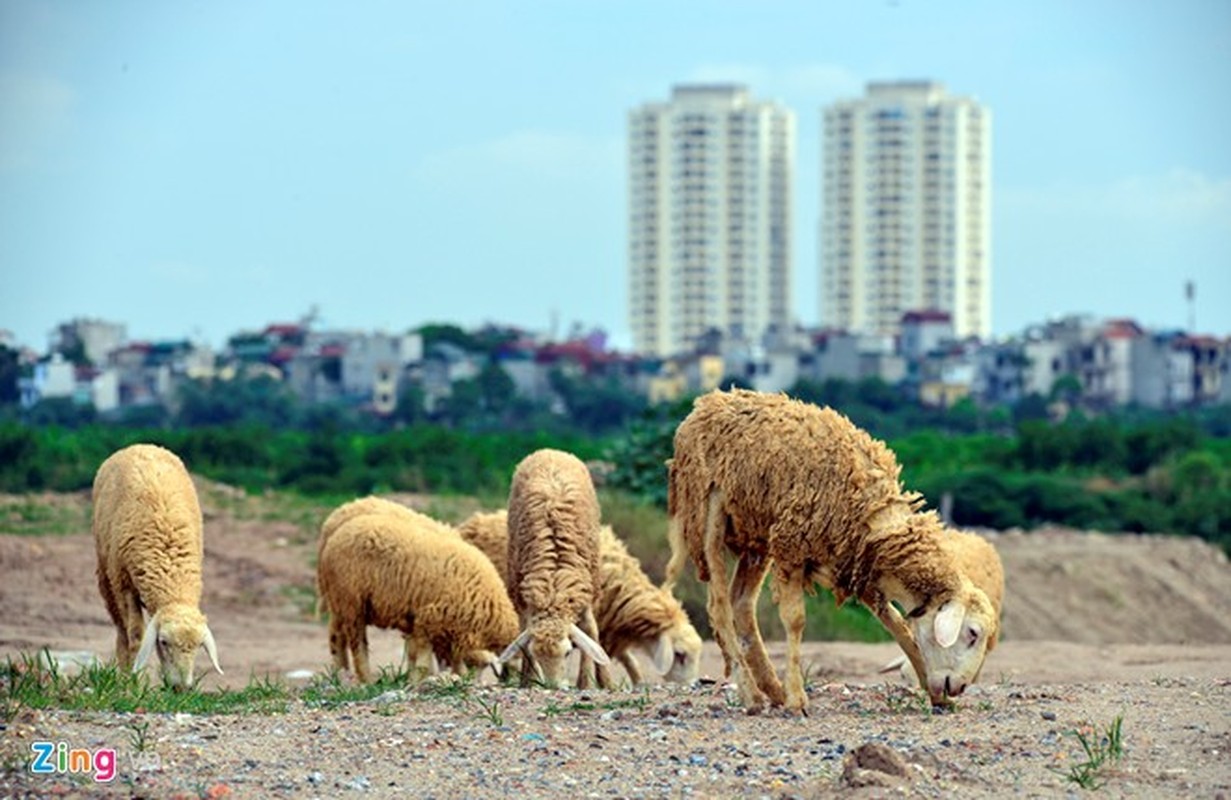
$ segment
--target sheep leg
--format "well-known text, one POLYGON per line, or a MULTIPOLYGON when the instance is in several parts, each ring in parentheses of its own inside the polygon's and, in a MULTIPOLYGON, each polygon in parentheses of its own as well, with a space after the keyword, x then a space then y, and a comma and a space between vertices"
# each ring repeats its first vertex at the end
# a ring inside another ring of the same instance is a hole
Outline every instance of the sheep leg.
POLYGON ((117 664, 122 671, 131 669, 138 647, 144 636, 145 622, 139 598, 134 590, 121 590, 118 598, 119 608, 122 619, 122 633, 117 633, 117 664), (121 653, 119 648, 122 635, 126 645, 121 653))
POLYGON ((117 662, 121 669, 126 669, 131 664, 132 654, 135 648, 129 644, 126 624, 110 582, 103 570, 99 569, 97 574, 100 593, 103 598, 106 607, 116 629, 116 640, 115 655, 117 662), (128 663, 123 663, 126 658, 128 663))
POLYGON ((756 617, 756 606, 765 575, 770 565, 770 560, 762 553, 746 552, 740 557, 732 582, 732 588, 735 630, 743 647, 744 656, 758 687, 766 693, 773 705, 782 705, 786 699, 783 687, 770 660, 761 635, 756 617))
POLYGON ((785 570, 775 570, 772 590, 778 606, 779 615, 787 635, 788 653, 786 676, 786 708, 807 713, 807 698, 804 686, 801 665, 801 643, 806 617, 803 588, 803 575, 801 570, 789 575, 785 570))
POLYGON ((631 685, 635 687, 640 686, 643 682, 643 676, 635 659, 629 650, 625 650, 616 656, 625 669, 631 685))
POLYGON ((329 646, 334 668, 340 673, 349 669, 349 658, 348 653, 350 645, 343 624, 341 615, 335 612, 330 614, 329 629, 329 646))
POLYGON ((891 634, 905 654, 913 667, 918 680, 924 691, 929 692, 926 679, 926 670, 921 653, 913 635, 898 611, 886 600, 882 597, 878 597, 867 605, 891 634))
POLYGON ((707 610, 713 631, 740 691, 742 701, 749 710, 759 710, 768 698, 752 676, 742 651, 736 644, 738 640, 734 627, 733 612, 727 575, 725 534, 726 526, 725 513, 722 509, 722 495, 715 489, 710 494, 705 522, 704 549, 705 560, 710 577, 707 598, 707 610))
POLYGON ((362 683, 366 684, 371 682, 371 674, 369 664, 369 651, 366 631, 367 625, 361 620, 350 632, 351 652, 357 679, 362 683))

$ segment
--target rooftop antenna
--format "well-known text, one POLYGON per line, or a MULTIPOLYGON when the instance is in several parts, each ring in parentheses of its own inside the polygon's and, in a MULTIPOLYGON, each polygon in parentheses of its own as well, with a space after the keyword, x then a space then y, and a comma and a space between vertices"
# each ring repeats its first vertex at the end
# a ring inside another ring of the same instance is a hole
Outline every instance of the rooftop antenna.
POLYGON ((1195 298, 1196 290, 1194 281, 1190 279, 1185 284, 1185 293, 1188 309, 1188 334, 1195 334, 1196 330, 1195 315, 1195 298))

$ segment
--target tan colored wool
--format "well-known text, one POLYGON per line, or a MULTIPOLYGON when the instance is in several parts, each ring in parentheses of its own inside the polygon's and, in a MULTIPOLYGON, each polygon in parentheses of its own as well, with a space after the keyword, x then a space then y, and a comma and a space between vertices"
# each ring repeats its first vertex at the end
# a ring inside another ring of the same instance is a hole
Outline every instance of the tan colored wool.
POLYGON ((121 669, 143 666, 142 653, 158 652, 163 678, 177 688, 192 686, 196 649, 205 647, 219 673, 213 636, 199 607, 202 592, 203 520, 195 488, 181 460, 173 453, 156 445, 136 444, 115 452, 100 465, 93 482, 93 533, 96 543, 98 588, 117 630, 116 657, 121 669), (143 619, 142 609, 151 617, 148 626, 143 619))
MULTIPOLYGON (((702 395, 676 431, 669 475, 672 556, 665 583, 670 588, 690 557, 701 580, 710 582, 708 607, 715 636, 731 669, 734 664, 745 703, 756 708, 766 700, 800 710, 806 705, 798 650, 804 624, 803 590, 816 582, 833 591, 839 603, 854 596, 876 614, 899 642, 920 675, 926 674, 919 642, 891 602, 910 609, 925 609, 930 623, 942 605, 952 600, 973 615, 974 623, 990 627, 991 607, 985 595, 971 585, 939 544, 943 526, 933 512, 921 512, 922 497, 901 489, 898 464, 890 450, 837 412, 774 395, 738 390, 702 395), (754 614, 762 580, 772 566, 774 597, 788 635, 788 666, 785 692, 767 657, 754 614), (734 553, 740 562, 728 586, 725 553, 734 553)), ((949 688, 945 684, 925 686, 936 702, 942 702, 949 688)))
POLYGON ((330 612, 330 650, 336 667, 346 670, 350 653, 356 675, 363 683, 370 680, 366 625, 400 630, 417 653, 434 653, 438 659, 460 673, 466 667, 494 665, 497 653, 517 635, 517 618, 503 584, 488 558, 455 535, 441 535, 441 524, 429 519, 430 526, 397 514, 376 513, 357 516, 342 524, 328 539, 318 565, 318 582, 330 612))
MULTIPOLYGON (((575 625, 597 643, 599 639, 593 606, 597 596, 599 559, 598 540, 600 508, 589 470, 577 457, 561 451, 541 448, 523 459, 513 474, 508 504, 508 590, 521 622, 521 629, 531 637, 523 653, 529 658, 523 673, 528 677, 537 663, 548 683, 559 684, 562 680, 570 626, 575 625)), ((585 688, 590 684, 589 658, 583 651, 577 686, 585 688)), ((599 682, 608 686, 611 680, 604 666, 599 664, 599 682)))
MULTIPOLYGON (((702 642, 678 601, 668 592, 654 585, 644 573, 641 566, 609 526, 601 526, 599 534, 600 563, 599 574, 599 592, 594 606, 601 644, 608 655, 621 661, 634 685, 645 681, 631 651, 638 648, 649 654, 655 653, 664 635, 670 667, 666 671, 665 680, 688 683, 696 679, 702 642)), ((507 563, 508 541, 507 510, 491 512, 477 512, 458 526, 458 533, 490 557, 499 570, 507 563)))
POLYGON ((457 527, 457 532, 463 539, 479 549, 491 560, 501 577, 507 584, 508 568, 508 523, 507 510, 499 510, 491 512, 475 512, 457 527))
POLYGON ((596 605, 597 622, 601 635, 600 642, 608 655, 621 661, 634 685, 643 683, 643 677, 630 651, 637 649, 653 656, 659 647, 664 648, 655 665, 661 670, 666 667, 664 678, 672 682, 691 683, 697 679, 702 641, 678 600, 668 591, 652 584, 641 565, 608 525, 600 528, 600 593, 596 605))
MULTIPOLYGON (((451 534, 455 533, 452 528, 404 505, 387 499, 375 496, 367 496, 346 502, 335 509, 322 522, 319 533, 317 559, 318 563, 325 546, 330 538, 342 525, 358 516, 383 513, 395 515, 426 530, 436 525, 440 533, 451 534)), ((327 609, 318 585, 315 613, 319 620, 327 609)))

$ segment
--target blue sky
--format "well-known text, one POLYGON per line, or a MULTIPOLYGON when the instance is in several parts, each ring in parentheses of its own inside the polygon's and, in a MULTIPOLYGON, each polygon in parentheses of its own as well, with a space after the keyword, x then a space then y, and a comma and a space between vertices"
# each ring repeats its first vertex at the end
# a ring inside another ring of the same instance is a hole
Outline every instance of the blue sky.
POLYGON ((72 3, 8 0, 0 5, 0 326, 40 350, 55 324, 82 315, 125 322, 131 339, 194 337, 219 347, 230 333, 297 318, 316 305, 324 327, 399 330, 429 321, 506 322, 540 330, 598 325, 627 347, 625 129, 628 109, 668 97, 673 84, 694 81, 745 81, 757 97, 782 101, 797 113, 794 306, 802 324, 818 325, 819 113, 829 101, 861 95, 867 80, 932 78, 989 106, 993 114, 993 329, 1000 336, 1064 312, 1131 317, 1153 327, 1185 327, 1184 281, 1197 283, 1197 329, 1231 334, 1231 3, 1218 0, 993 3, 892 0, 888 2, 357 2, 72 3))

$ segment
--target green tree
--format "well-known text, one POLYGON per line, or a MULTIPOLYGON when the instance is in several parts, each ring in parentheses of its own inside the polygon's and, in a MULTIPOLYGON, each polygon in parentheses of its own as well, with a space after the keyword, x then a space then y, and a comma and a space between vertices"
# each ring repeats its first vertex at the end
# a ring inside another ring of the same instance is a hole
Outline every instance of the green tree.
POLYGON ((0 406, 16 406, 20 399, 20 391, 19 387, 20 369, 18 358, 18 351, 0 344, 0 406))

